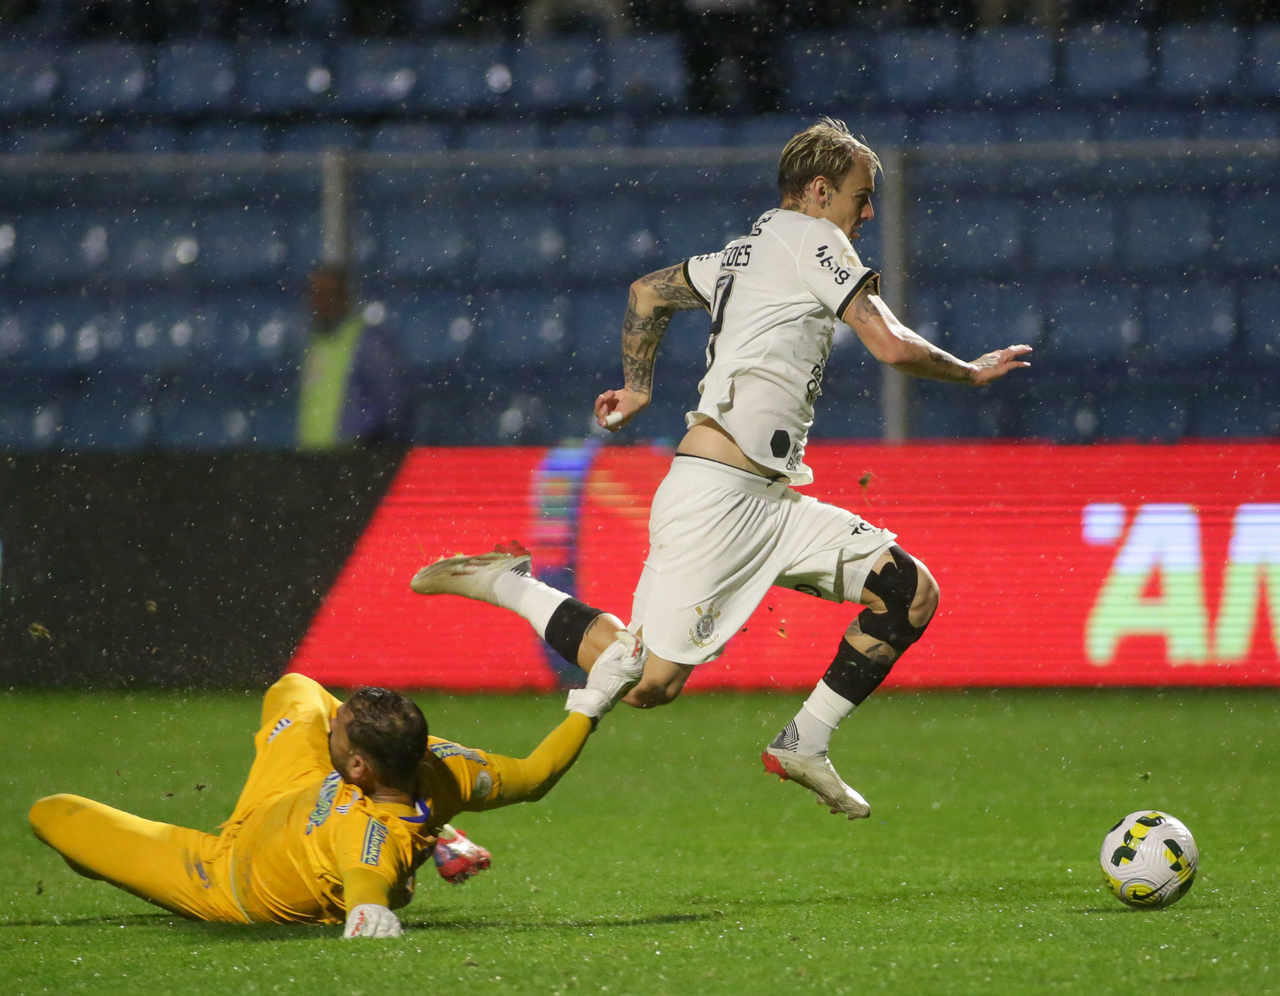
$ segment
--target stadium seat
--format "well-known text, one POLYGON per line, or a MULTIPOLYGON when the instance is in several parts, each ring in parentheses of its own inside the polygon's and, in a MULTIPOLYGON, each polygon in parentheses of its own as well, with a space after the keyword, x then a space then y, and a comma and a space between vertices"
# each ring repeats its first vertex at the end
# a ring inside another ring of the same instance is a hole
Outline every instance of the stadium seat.
MULTIPOLYGON (((477 265, 482 269, 493 267, 485 278, 500 284, 558 283, 565 275, 566 248, 570 240, 567 227, 558 207, 551 201, 532 201, 509 205, 487 204, 474 211, 470 222, 477 265)), ((623 224, 629 216, 624 208, 617 214, 623 224)), ((590 213, 587 209, 578 208, 582 213, 590 213)), ((606 206, 617 210, 617 204, 606 206)))
POLYGON ((1148 53, 1149 37, 1145 29, 1125 23, 1105 22, 1069 28, 1062 44, 1062 75, 1060 90, 1067 99, 1086 100, 1132 98, 1147 92, 1152 74, 1148 53))
POLYGON ((1165 268, 1201 265, 1207 262, 1213 245, 1212 211, 1209 199, 1188 193, 1153 194, 1135 193, 1123 196, 1118 195, 1121 243, 1119 260, 1122 266, 1139 271, 1160 270, 1165 268))
POLYGON ((404 115, 423 107, 423 92, 431 86, 428 52, 424 44, 363 38, 339 41, 334 54, 335 82, 334 100, 335 110, 345 114, 369 114, 404 115))
POLYGON ((1190 426, 1190 399, 1185 388, 1178 385, 1155 385, 1143 383, 1129 386, 1110 399, 1103 429, 1108 439, 1122 441, 1170 443, 1179 441, 1185 436, 1190 426))
POLYGON ((1107 267, 1114 263, 1118 250, 1116 207, 1109 199, 1086 193, 1072 193, 1056 198, 1044 197, 1037 199, 1029 212, 1029 260, 1036 269, 1043 271, 1080 270, 1107 267))
POLYGON ((84 380, 73 390, 66 391, 60 398, 59 448, 80 451, 130 452, 147 447, 153 439, 156 422, 152 382, 145 378, 124 378, 100 375, 84 380))
POLYGON ((964 93, 961 65, 961 38, 956 32, 941 28, 913 28, 887 31, 881 35, 878 44, 880 59, 878 79, 880 96, 894 105, 917 106, 933 103, 957 103, 957 96, 964 93))
POLYGON ((385 279, 417 279, 437 284, 459 281, 472 275, 475 234, 468 212, 446 196, 428 203, 420 201, 398 204, 392 203, 375 211, 374 226, 377 232, 377 273, 385 279))
POLYGON ((429 289, 410 284, 373 286, 366 291, 366 313, 373 309, 388 339, 395 344, 414 380, 419 377, 440 378, 462 373, 473 350, 478 350, 480 300, 466 293, 429 289))
POLYGON ((910 384, 910 402, 907 431, 912 439, 947 440, 998 438, 1009 434, 1006 422, 1005 397, 999 393, 967 391, 954 385, 915 379, 910 384))
POLYGON ((1280 436, 1280 407, 1276 403, 1272 377, 1249 377, 1233 376, 1228 383, 1203 382, 1190 394, 1191 416, 1187 435, 1200 439, 1263 438, 1274 439, 1280 436))
POLYGON ((1157 60, 1156 84, 1158 92, 1178 99, 1200 99, 1227 94, 1235 87, 1240 74, 1244 35, 1238 26, 1227 22, 1198 22, 1191 24, 1170 24, 1159 28, 1155 37, 1157 60))
POLYGON ((654 224, 653 232, 657 242, 655 249, 659 265, 670 265, 696 254, 720 251, 730 239, 748 234, 758 214, 776 205, 769 203, 745 203, 735 198, 717 200, 692 195, 676 199, 666 196, 650 198, 648 213, 654 224))
POLYGON ((449 382, 419 382, 412 394, 409 434, 412 444, 423 446, 483 445, 497 443, 488 423, 482 424, 479 418, 459 418, 459 412, 476 410, 478 395, 468 384, 449 382))
POLYGON ((1217 279, 1149 285, 1143 289, 1143 312, 1144 342, 1134 365, 1155 370, 1180 370, 1193 374, 1216 368, 1230 360, 1238 329, 1234 288, 1217 279))
POLYGON ((1069 444, 1093 442, 1105 437, 1105 423, 1109 416, 1108 401, 1116 390, 1113 382, 1100 380, 1097 375, 1046 377, 1043 372, 1037 372, 1036 377, 1012 383, 1008 389, 1002 389, 1008 416, 1017 436, 1027 439, 1069 444))
POLYGON ((1029 283, 987 280, 954 280, 949 282, 928 283, 914 291, 902 317, 908 325, 943 348, 964 360, 972 360, 989 351, 1013 343, 1025 343, 1037 348, 1044 332, 1044 319, 1038 286, 1029 283))
POLYGON ((494 110, 501 106, 512 86, 511 72, 501 43, 450 38, 441 38, 429 43, 427 65, 431 66, 431 76, 423 94, 425 110, 445 115, 463 115, 494 110))
POLYGON ((961 196, 953 199, 918 205, 910 213, 910 252, 916 266, 922 265, 945 270, 968 272, 1005 269, 1022 258, 1024 250, 1022 206, 1015 198, 984 195, 961 196))
POLYGON ((590 36, 576 35, 533 40, 517 45, 512 55, 511 66, 512 81, 510 100, 511 109, 518 114, 542 114, 554 112, 595 113, 603 110, 604 79, 599 43, 590 36))
POLYGON ((304 41, 251 41, 237 43, 237 60, 240 85, 241 106, 248 114, 269 116, 296 113, 317 112, 330 105, 333 91, 333 72, 326 49, 320 43, 304 41))
POLYGON ((215 451, 237 449, 292 449, 296 441, 296 393, 290 388, 248 387, 240 380, 211 377, 165 384, 158 394, 155 405, 155 427, 152 439, 156 446, 176 451, 215 451))
POLYGON ((680 110, 684 107, 688 84, 688 73, 681 41, 677 35, 668 33, 652 33, 621 36, 607 40, 604 56, 607 85, 606 91, 608 107, 639 112, 680 110))
POLYGON ((258 292, 247 288, 214 295, 208 300, 208 318, 211 328, 210 369, 225 375, 290 386, 296 383, 306 342, 305 303, 297 296, 271 290, 258 292))
POLYGON ((0 356, 9 370, 25 371, 34 376, 65 377, 93 371, 107 360, 108 355, 120 346, 119 323, 99 298, 66 293, 67 294, 25 296, 6 304, 0 314, 0 356))
POLYGON ((1280 207, 1273 191, 1260 191, 1229 199, 1224 212, 1222 248, 1225 261, 1232 265, 1249 269, 1260 269, 1280 263, 1280 207))
MULTIPOLYGON (((4 130, 0 130, 0 148, 7 154, 33 156, 83 151, 86 144, 88 129, 75 124, 45 124, 24 126, 15 124, 4 130)), ((59 192, 65 192, 66 184, 65 177, 56 174, 49 178, 59 192)), ((29 183, 31 175, 24 177, 29 183)))
POLYGON ((568 293, 541 289, 506 288, 485 296, 477 312, 481 347, 488 363, 498 370, 531 374, 536 370, 562 369, 572 351, 571 332, 571 297, 568 293))
POLYGON ((547 128, 547 145, 552 148, 575 149, 625 148, 637 144, 637 128, 635 120, 625 112, 586 117, 573 118, 552 122, 547 128))
POLYGON ((968 59, 971 93, 974 98, 987 103, 1005 106, 1025 104, 1046 96, 1053 88, 1056 57, 1054 39, 1049 35, 1036 29, 1011 27, 979 31, 965 41, 965 53, 968 59))
POLYGON ((70 46, 63 51, 60 59, 61 75, 60 103, 63 110, 73 116, 110 115, 143 110, 148 97, 149 79, 147 61, 141 48, 130 43, 109 41, 89 41, 70 46))
MULTIPOLYGON (((1242 333, 1243 363, 1256 370, 1274 371, 1280 364, 1280 321, 1276 320, 1280 313, 1280 285, 1270 276, 1249 280, 1242 289, 1240 296, 1240 321, 1242 333)), ((1270 398, 1275 408, 1275 394, 1270 398)))
POLYGON ((1007 165, 1001 158, 978 161, 957 157, 947 146, 985 148, 1007 141, 1003 112, 981 110, 943 109, 919 113, 915 120, 911 182, 919 188, 948 190, 974 188, 1003 191, 1008 188, 1007 165))
POLYGON ((1084 378, 1095 376, 1094 371, 1110 372, 1124 367, 1142 335, 1141 310, 1136 288, 1127 283, 1084 276, 1073 280, 1054 280, 1044 291, 1045 341, 1036 351, 1035 364, 1051 370, 1069 370, 1084 378))
MULTIPOLYGON (((628 285, 625 281, 588 286, 574 293, 569 315, 570 331, 570 353, 565 362, 567 374, 599 386, 596 393, 618 384, 622 375, 621 360, 621 326, 628 299, 628 285)), ((673 341, 668 337, 661 348, 659 364, 673 341)))
POLYGON ((194 122, 187 132, 186 151, 209 154, 265 154, 272 131, 269 125, 257 123, 214 119, 194 122))
POLYGON ((227 212, 210 211, 197 218, 194 227, 197 254, 188 267, 191 277, 208 283, 231 284, 246 281, 264 282, 292 274, 301 278, 299 262, 291 258, 291 228, 280 214, 256 209, 227 212))
POLYGON ((210 314, 201 299, 182 291, 150 291, 115 303, 112 312, 120 331, 120 346, 113 352, 111 368, 133 374, 145 373, 160 376, 203 369, 213 357, 216 342, 210 314))
POLYGON ((830 364, 824 377, 823 394, 816 404, 814 423, 810 431, 810 440, 879 440, 883 438, 885 422, 878 375, 871 366, 842 362, 833 368, 830 364))
POLYGON ((650 218, 645 199, 631 194, 620 194, 608 201, 595 201, 579 205, 569 214, 567 246, 568 254, 568 276, 581 281, 634 279, 653 269, 659 258, 656 252, 658 245, 654 219, 650 218))
POLYGON ((153 206, 136 209, 125 207, 117 208, 102 216, 106 229, 107 264, 106 273, 111 277, 126 282, 144 282, 176 279, 190 273, 202 249, 195 225, 195 218, 190 211, 169 206, 153 206))
POLYGON ((1280 137, 1280 112, 1248 106, 1234 105, 1206 110, 1199 115, 1199 129, 1196 137, 1206 140, 1229 140, 1250 141, 1275 140, 1280 137))
POLYGON ((184 116, 205 116, 229 113, 234 108, 237 84, 235 50, 231 43, 212 40, 172 41, 158 46, 155 53, 153 105, 162 114, 184 116))
POLYGON ((273 133, 275 151, 283 153, 319 153, 329 149, 357 151, 365 145, 365 134, 360 125, 347 120, 313 120, 292 123, 276 128, 273 133))
POLYGON ((707 114, 668 114, 653 119, 641 126, 640 144, 649 148, 671 149, 725 146, 729 144, 730 134, 729 121, 722 116, 707 114))
POLYGON ((1244 70, 1240 92, 1256 98, 1273 99, 1280 90, 1280 24, 1271 23, 1259 25, 1253 29, 1244 59, 1244 70))
POLYGON ((61 432, 62 408, 57 388, 53 385, 25 376, 19 379, 0 378, 0 451, 45 451, 53 448, 58 444, 61 432))
POLYGON ((410 23, 416 33, 428 36, 452 25, 459 13, 459 0, 408 0, 407 6, 410 23))
POLYGON ((105 274, 112 249, 108 237, 108 218, 67 210, 42 210, 24 215, 16 231, 18 256, 13 277, 26 286, 42 287, 64 282, 80 283, 105 274))
MULTIPOLYGON (((441 171, 434 169, 420 169, 388 164, 384 166, 365 166, 354 174, 353 183, 359 201, 416 203, 421 201, 436 184, 441 171)), ((368 136, 368 151, 375 154, 382 153, 392 156, 409 156, 442 152, 450 147, 453 130, 442 124, 411 121, 389 121, 375 127, 368 136)))
POLYGON ((20 116, 25 114, 46 112, 57 95, 60 82, 60 70, 58 62, 58 47, 54 44, 11 40, 0 41, 0 65, 4 65, 4 72, 0 76, 0 119, 20 116))
MULTIPOLYGON (((837 31, 808 31, 783 36, 781 40, 781 67, 784 78, 788 81, 786 103, 795 111, 811 115, 828 113, 831 107, 861 104, 876 87, 876 46, 865 33, 837 31)), ((791 134, 799 130, 792 115, 791 134)), ((780 150, 784 138, 777 143, 780 150)))
MULTIPOLYGON (((1006 113, 1006 131, 1010 141, 1027 147, 1046 142, 1067 143, 1077 147, 1096 140, 1096 114, 1082 110, 1065 110, 1058 108, 1049 113, 1042 110, 1020 110, 1006 113)), ((1048 157, 1042 155, 1010 156, 1005 165, 1004 173, 1012 189, 1030 191, 1039 194, 1047 187, 1051 189, 1077 185, 1095 186, 1098 169, 1095 157, 1070 154, 1048 157)))

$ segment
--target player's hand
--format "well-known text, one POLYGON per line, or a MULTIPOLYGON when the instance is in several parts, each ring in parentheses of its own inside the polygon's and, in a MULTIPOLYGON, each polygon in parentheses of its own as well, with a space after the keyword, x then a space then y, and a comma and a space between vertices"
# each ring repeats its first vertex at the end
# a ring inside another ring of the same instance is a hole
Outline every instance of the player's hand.
POLYGON ((972 362, 977 369, 971 376, 970 381, 974 386, 982 386, 991 382, 1018 368, 1030 367, 1030 363, 1021 358, 1032 352, 1032 347, 1025 344, 1018 344, 987 353, 972 362))
POLYGON ((624 388, 605 391, 597 397, 594 406, 594 413, 598 426, 614 433, 630 421, 635 415, 649 404, 650 395, 624 388))
POLYGON ((460 884, 491 866, 491 854, 483 847, 478 845, 460 831, 446 823, 438 836, 433 855, 437 871, 444 880, 452 884, 460 884))
POLYGON ((398 937, 402 935, 402 926, 395 914, 389 908, 376 904, 367 903, 357 905, 348 912, 343 937, 348 938, 366 937, 373 938, 398 937))

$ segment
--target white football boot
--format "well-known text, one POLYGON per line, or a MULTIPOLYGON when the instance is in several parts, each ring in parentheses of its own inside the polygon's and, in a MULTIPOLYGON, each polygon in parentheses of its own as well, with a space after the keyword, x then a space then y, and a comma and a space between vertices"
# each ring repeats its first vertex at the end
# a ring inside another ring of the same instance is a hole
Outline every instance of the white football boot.
POLYGON ((427 595, 448 593, 494 604, 494 581, 505 572, 528 576, 531 569, 531 554, 516 542, 500 545, 492 552, 474 556, 462 555, 442 559, 418 569, 409 585, 415 593, 427 595))
POLYGON ((832 814, 845 813, 850 820, 869 817, 871 808, 864 798, 842 780, 825 754, 805 755, 779 745, 776 740, 762 752, 762 761, 767 772, 777 775, 783 780, 792 780, 815 793, 820 804, 828 807, 832 814))

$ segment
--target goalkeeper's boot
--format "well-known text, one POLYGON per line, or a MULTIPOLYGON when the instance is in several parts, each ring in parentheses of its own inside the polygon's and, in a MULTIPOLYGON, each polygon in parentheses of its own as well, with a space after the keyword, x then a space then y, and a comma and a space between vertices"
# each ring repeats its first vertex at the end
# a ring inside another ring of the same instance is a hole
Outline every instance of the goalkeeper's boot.
POLYGON ((445 558, 419 569, 410 582, 411 589, 418 594, 428 595, 447 593, 495 604, 494 581, 505 572, 528 576, 531 569, 531 554, 515 541, 497 546, 493 552, 472 556, 463 555, 445 558))
POLYGON ((832 814, 844 813, 851 820, 870 816, 870 806, 862 796, 843 781, 825 754, 800 754, 792 747, 783 746, 786 730, 762 752, 762 761, 767 772, 777 775, 783 780, 792 780, 814 792, 820 804, 828 807, 832 814))

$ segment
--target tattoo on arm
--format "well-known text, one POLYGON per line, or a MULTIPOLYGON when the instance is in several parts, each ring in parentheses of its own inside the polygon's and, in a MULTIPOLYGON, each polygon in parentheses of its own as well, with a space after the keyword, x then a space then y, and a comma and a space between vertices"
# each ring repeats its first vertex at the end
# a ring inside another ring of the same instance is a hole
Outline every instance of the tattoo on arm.
POLYGON ((651 395, 657 352, 673 314, 678 311, 704 307, 704 303, 686 283, 681 266, 677 265, 649 274, 638 281, 659 299, 648 314, 642 314, 635 289, 631 289, 622 326, 623 368, 625 384, 628 389, 651 395))

